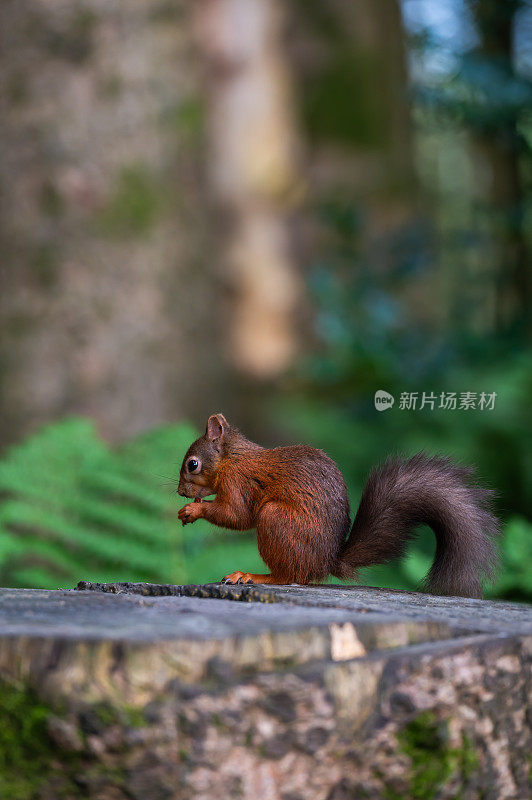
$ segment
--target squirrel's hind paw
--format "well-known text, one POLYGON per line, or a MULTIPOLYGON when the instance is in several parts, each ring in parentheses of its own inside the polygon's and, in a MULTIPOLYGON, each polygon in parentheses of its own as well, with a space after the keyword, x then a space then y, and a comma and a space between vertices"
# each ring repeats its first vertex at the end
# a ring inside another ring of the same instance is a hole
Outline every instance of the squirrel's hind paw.
POLYGON ((236 571, 220 579, 222 584, 247 584, 254 583, 253 575, 249 573, 245 573, 238 571, 236 571))
POLYGON ((270 574, 255 574, 247 572, 245 573, 237 571, 222 578, 221 583, 226 584, 282 584, 287 582, 274 577, 270 574))

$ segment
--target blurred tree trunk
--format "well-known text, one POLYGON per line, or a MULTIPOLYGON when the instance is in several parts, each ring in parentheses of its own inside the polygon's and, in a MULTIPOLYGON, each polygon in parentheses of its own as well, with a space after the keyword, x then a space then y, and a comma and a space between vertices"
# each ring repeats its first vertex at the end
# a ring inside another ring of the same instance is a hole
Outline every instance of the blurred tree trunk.
POLYGON ((204 60, 208 103, 209 172, 211 188, 218 215, 218 232, 221 245, 217 262, 226 287, 223 308, 227 334, 226 351, 232 364, 247 383, 272 381, 292 365, 298 346, 296 331, 301 295, 301 289, 291 244, 290 221, 300 188, 297 167, 298 151, 290 75, 282 42, 284 19, 283 4, 277 0, 205 0, 195 5, 198 39, 204 60))
MULTIPOLYGON (((398 249, 419 218, 416 202, 417 190, 404 30, 399 3, 395 0, 356 0, 292 0, 287 5, 290 10, 290 24, 286 39, 297 80, 298 97, 303 129, 307 139, 306 166, 308 213, 300 235, 307 262, 328 264, 332 253, 341 251, 331 219, 351 219, 350 270, 365 268, 375 276, 392 276, 401 258, 398 249)), ((413 314, 424 313, 429 304, 404 297, 413 314)))
POLYGON ((1 50, 0 107, 2 262, 0 268, 0 443, 11 441, 41 423, 68 413, 88 414, 97 420, 103 432, 118 439, 154 424, 186 415, 199 422, 213 407, 226 406, 232 392, 220 354, 215 256, 210 235, 208 191, 203 174, 203 104, 193 46, 189 3, 184 0, 100 3, 95 0, 44 2, 36 0, 3 0, 0 6, 1 50))
POLYGON ((377 229, 391 225, 410 215, 416 182, 414 165, 405 42, 400 8, 397 0, 359 0, 355 4, 337 0, 291 0, 292 21, 287 40, 299 78, 299 94, 302 116, 310 142, 308 164, 311 196, 314 186, 319 193, 333 191, 339 195, 343 190, 352 197, 361 198, 372 207, 372 219, 377 229))
MULTIPOLYGON (((494 251, 495 279, 495 324, 499 333, 514 330, 521 331, 529 327, 532 315, 532 285, 530 275, 530 259, 524 229, 524 202, 519 152, 529 150, 518 130, 517 117, 508 109, 475 134, 475 144, 480 155, 479 164, 480 170, 488 175, 488 180, 481 181, 481 185, 487 183, 486 196, 489 204, 494 251)), ((470 4, 476 21, 479 38, 478 53, 485 61, 510 79, 514 76, 514 29, 516 16, 523 4, 520 0, 471 0, 470 4)))

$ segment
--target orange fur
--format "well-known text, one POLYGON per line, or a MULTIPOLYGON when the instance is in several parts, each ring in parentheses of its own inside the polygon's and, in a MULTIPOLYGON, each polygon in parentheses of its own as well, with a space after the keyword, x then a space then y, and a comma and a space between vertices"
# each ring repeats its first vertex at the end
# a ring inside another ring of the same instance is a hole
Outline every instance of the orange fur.
POLYGON ((471 482, 470 471, 453 465, 448 459, 418 454, 410 459, 394 458, 370 473, 352 528, 346 486, 338 467, 323 451, 303 445, 266 449, 250 441, 226 420, 222 413, 209 417, 205 434, 192 444, 183 460, 178 491, 181 495, 201 501, 185 505, 178 514, 184 525, 202 517, 215 525, 236 530, 256 529, 259 553, 271 571, 271 575, 258 575, 236 571, 222 580, 230 583, 241 582, 289 584, 321 581, 331 574, 343 579, 356 577, 357 568, 401 557, 417 525, 428 524, 434 529, 437 542, 436 556, 424 586, 426 590, 441 594, 481 596, 481 577, 490 577, 496 564, 496 549, 493 541, 498 532, 498 522, 489 509, 490 492, 471 482), (213 501, 204 500, 208 495, 217 495, 213 501))
POLYGON ((346 487, 340 472, 332 460, 323 452, 307 446, 296 446, 265 449, 248 440, 220 415, 215 415, 223 430, 219 447, 209 434, 209 424, 205 435, 191 446, 183 462, 179 491, 187 497, 205 496, 206 484, 217 499, 188 505, 181 510, 180 517, 185 524, 201 517, 216 525, 236 530, 256 529, 260 555, 271 570, 271 576, 252 576, 254 582, 288 584, 323 580, 332 569, 336 555, 348 532, 349 526, 349 511, 346 487), (199 481, 186 474, 187 460, 196 455, 204 465, 199 481))

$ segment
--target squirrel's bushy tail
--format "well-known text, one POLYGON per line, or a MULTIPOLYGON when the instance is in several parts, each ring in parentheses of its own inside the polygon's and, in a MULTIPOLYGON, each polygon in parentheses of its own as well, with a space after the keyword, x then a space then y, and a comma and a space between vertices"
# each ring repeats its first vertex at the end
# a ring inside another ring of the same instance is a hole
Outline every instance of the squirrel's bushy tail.
POLYGON ((372 471, 366 484, 350 535, 341 550, 332 573, 341 578, 352 578, 357 568, 385 562, 401 557, 417 526, 425 523, 432 528, 436 537, 436 552, 433 564, 421 588, 434 594, 482 597, 482 579, 493 579, 498 560, 495 539, 499 532, 499 522, 490 509, 492 492, 473 483, 471 469, 455 465, 445 457, 430 457, 421 452, 409 459, 393 458, 372 471))

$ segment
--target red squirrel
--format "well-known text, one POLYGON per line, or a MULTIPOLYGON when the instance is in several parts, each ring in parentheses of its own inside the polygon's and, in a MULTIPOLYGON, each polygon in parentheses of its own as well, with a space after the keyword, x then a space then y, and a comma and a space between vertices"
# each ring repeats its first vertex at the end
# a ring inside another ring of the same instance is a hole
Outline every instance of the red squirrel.
POLYGON ((499 522, 490 509, 491 491, 471 483, 471 469, 456 466, 446 458, 419 453, 410 458, 392 458, 370 473, 352 527, 347 489, 342 475, 335 462, 322 451, 306 445, 285 446, 267 449, 249 440, 220 413, 209 416, 205 433, 189 447, 180 470, 179 494, 195 501, 184 506, 178 513, 183 525, 202 518, 216 525, 235 530, 256 529, 260 555, 271 571, 269 575, 237 571, 225 576, 222 583, 305 584, 324 581, 329 574, 341 579, 355 579, 359 568, 401 558, 418 525, 427 524, 433 529, 437 541, 434 562, 422 586, 423 590, 434 594, 482 597, 482 578, 493 578, 497 558, 494 541, 499 531, 499 522), (217 495, 213 501, 202 500, 209 495, 217 495))

